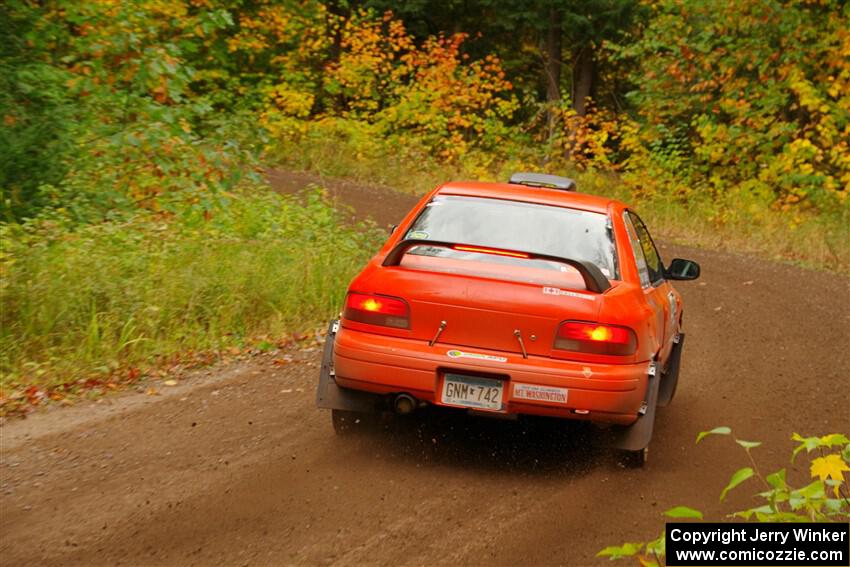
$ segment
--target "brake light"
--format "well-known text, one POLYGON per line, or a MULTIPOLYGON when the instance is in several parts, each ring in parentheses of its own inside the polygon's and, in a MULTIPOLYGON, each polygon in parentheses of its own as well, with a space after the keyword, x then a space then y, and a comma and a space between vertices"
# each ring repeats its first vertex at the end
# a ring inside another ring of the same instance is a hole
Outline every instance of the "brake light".
POLYGON ((526 259, 530 258, 530 255, 522 252, 516 252, 494 248, 462 245, 456 245, 452 247, 454 250, 472 252, 488 254, 502 256, 520 258, 526 259))
POLYGON ((349 320, 368 324, 398 328, 409 328, 409 306, 403 299, 380 295, 366 294, 351 292, 347 297, 343 317, 349 320))
POLYGON ((594 323, 575 321, 566 321, 559 327, 553 348, 591 354, 597 354, 623 356, 634 354, 637 347, 637 340, 634 331, 625 327, 605 325, 594 323))

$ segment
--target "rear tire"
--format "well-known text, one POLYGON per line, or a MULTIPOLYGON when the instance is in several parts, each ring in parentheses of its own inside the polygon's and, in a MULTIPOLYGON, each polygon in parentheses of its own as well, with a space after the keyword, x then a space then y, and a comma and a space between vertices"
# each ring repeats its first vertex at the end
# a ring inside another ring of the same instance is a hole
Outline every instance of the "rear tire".
POLYGON ((643 468, 646 464, 648 460, 649 447, 645 447, 644 449, 636 451, 620 451, 619 458, 619 463, 623 468, 634 469, 643 468))
POLYGON ((332 409, 332 422, 335 433, 340 436, 350 435, 359 431, 362 431, 368 428, 370 424, 374 422, 374 415, 367 413, 350 411, 346 410, 332 409))

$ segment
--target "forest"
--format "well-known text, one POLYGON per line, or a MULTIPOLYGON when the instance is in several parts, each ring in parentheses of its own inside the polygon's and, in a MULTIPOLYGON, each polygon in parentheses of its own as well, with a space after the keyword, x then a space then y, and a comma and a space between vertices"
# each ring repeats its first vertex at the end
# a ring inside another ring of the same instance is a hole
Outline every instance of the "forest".
POLYGON ((579 188, 633 201, 665 239, 721 248, 843 273, 850 272, 850 10, 843 0, 412 0, 400 3, 383 0, 6 0, 0 7, 0 239, 0 324, 0 399, 7 410, 91 384, 128 380, 176 357, 199 357, 314 328, 338 307, 348 279, 379 244, 384 233, 371 225, 350 225, 317 187, 296 198, 269 192, 264 173, 271 167, 358 180, 419 194, 450 178, 503 179, 521 169, 569 174, 579 179, 579 188), (29 399, 13 394, 26 385, 29 399))

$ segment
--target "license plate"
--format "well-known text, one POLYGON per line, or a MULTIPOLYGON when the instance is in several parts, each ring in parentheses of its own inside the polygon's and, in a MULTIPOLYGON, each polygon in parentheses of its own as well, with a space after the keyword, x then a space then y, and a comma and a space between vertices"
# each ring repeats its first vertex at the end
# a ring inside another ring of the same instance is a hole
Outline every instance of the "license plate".
POLYGON ((445 404, 494 411, 502 410, 503 382, 499 380, 461 375, 451 374, 446 374, 443 381, 442 394, 442 402, 445 404))

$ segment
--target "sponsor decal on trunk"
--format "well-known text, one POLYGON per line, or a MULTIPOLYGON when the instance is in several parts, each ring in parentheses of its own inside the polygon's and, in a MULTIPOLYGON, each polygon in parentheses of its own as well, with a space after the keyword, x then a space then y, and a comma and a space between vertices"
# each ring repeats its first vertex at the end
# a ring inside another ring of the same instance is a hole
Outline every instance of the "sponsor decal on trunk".
POLYGON ((542 386, 520 383, 514 383, 513 390, 513 398, 517 399, 546 402, 563 404, 567 404, 568 394, 568 390, 564 388, 542 386))
POLYGON ((593 296, 561 289, 553 287, 542 287, 543 294, 550 295, 561 296, 565 296, 588 300, 591 301, 595 301, 595 297, 593 296))
POLYGON ((466 358, 498 362, 507 362, 507 358, 498 356, 489 355, 478 353, 471 353, 458 350, 451 350, 446 353, 449 358, 466 358))

